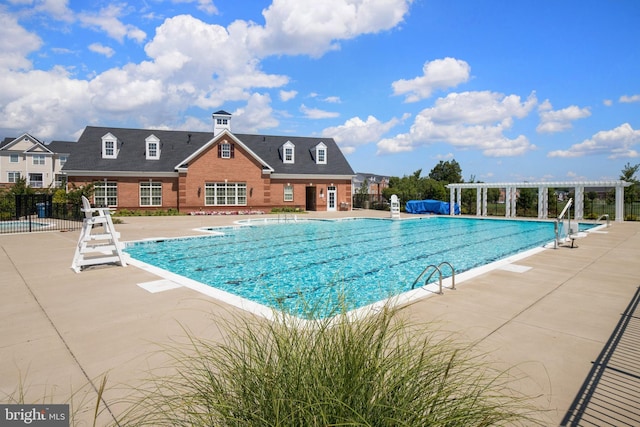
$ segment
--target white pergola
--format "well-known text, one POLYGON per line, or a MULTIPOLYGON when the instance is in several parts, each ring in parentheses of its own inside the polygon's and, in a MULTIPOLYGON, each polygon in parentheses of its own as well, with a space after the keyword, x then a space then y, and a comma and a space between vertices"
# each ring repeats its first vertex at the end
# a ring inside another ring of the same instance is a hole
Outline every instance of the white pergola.
POLYGON ((461 197, 462 189, 477 189, 476 206, 476 216, 487 216, 487 189, 492 188, 505 189, 505 217, 516 217, 517 188, 538 188, 538 219, 548 219, 548 188, 575 188, 574 204, 575 208, 575 219, 580 220, 584 217, 584 188, 615 188, 615 221, 624 221, 624 188, 633 184, 620 180, 616 181, 588 181, 566 182, 521 182, 499 183, 454 183, 446 185, 450 190, 450 215, 454 215, 454 202, 461 206, 461 197))

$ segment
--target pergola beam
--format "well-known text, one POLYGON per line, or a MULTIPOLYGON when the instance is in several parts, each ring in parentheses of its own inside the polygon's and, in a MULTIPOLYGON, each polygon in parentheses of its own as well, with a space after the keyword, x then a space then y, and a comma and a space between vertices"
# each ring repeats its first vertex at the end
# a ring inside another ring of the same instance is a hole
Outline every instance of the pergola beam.
POLYGON ((544 219, 548 218, 548 188, 575 188, 575 218, 579 220, 584 217, 584 189, 596 187, 615 188, 615 221, 620 222, 624 220, 624 188, 633 184, 620 180, 617 181, 586 181, 564 182, 514 182, 492 183, 454 183, 446 185, 450 191, 450 214, 454 215, 454 202, 461 204, 461 195, 462 189, 477 189, 476 216, 487 216, 487 192, 489 188, 505 189, 505 217, 516 217, 517 188, 538 188, 538 218, 544 219))

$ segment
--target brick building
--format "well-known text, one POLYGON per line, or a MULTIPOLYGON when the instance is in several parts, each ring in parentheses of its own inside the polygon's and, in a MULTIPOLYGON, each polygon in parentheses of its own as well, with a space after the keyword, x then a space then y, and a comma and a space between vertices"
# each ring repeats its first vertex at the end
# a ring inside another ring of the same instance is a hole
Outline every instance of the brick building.
POLYGON ((84 130, 62 170, 70 185, 95 184, 95 193, 93 202, 97 205, 128 209, 176 209, 182 212, 215 211, 270 210, 275 207, 286 207, 314 211, 346 210, 351 208, 353 170, 332 138, 323 138, 238 134, 231 133, 231 115, 223 110, 213 114, 213 132, 200 132, 117 128, 88 126, 84 130))

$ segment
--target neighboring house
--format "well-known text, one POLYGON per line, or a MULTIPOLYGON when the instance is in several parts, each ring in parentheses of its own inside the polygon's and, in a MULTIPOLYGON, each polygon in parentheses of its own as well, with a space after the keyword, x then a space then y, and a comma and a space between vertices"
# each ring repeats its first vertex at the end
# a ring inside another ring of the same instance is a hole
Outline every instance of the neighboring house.
POLYGON ((389 177, 387 176, 380 175, 369 173, 358 172, 353 179, 353 183, 354 193, 359 193, 364 183, 368 184, 366 190, 366 194, 373 195, 380 197, 383 190, 389 186, 389 177))
POLYGON ((95 184, 94 204, 126 209, 177 209, 182 212, 215 211, 268 210, 275 207, 287 207, 315 211, 329 211, 351 209, 353 170, 333 139, 326 138, 236 134, 231 132, 231 115, 223 110, 213 114, 213 132, 201 132, 113 128, 87 126, 80 137, 63 169, 70 185, 95 184))
POLYGON ((67 160, 74 142, 54 141, 47 145, 30 135, 26 133, 17 138, 5 138, 0 144, 0 186, 7 187, 13 185, 21 178, 25 178, 28 185, 35 188, 61 187, 64 183, 61 173, 62 167, 67 160))

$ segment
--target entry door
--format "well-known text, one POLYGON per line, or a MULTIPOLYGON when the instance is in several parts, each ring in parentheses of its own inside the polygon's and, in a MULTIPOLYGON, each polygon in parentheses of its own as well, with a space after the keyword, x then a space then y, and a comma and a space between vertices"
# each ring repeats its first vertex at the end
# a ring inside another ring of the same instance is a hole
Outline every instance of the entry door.
POLYGON ((316 187, 306 187, 306 206, 305 210, 308 211, 315 211, 316 209, 316 187))
POLYGON ((335 186, 329 186, 327 189, 327 211, 335 211, 336 209, 336 204, 337 190, 335 186))

